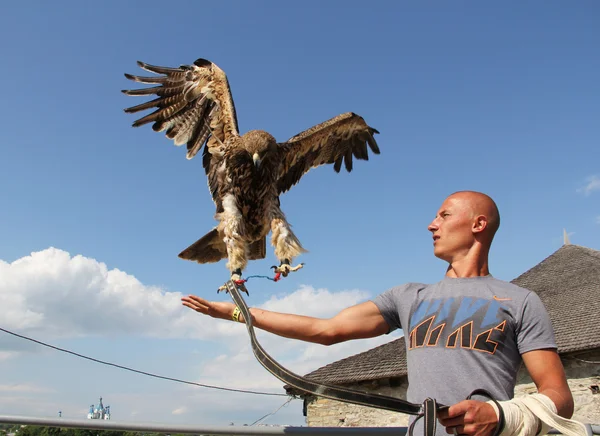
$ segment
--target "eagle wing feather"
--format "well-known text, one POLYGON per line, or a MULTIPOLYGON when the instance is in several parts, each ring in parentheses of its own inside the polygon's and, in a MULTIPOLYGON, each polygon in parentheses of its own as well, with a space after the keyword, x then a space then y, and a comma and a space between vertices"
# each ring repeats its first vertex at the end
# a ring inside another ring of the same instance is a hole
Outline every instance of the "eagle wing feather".
POLYGON ((278 176, 278 189, 279 193, 285 192, 298 182, 310 169, 327 164, 333 164, 334 171, 339 172, 343 164, 349 173, 353 168, 353 158, 360 160, 369 160, 368 147, 374 154, 381 154, 374 136, 378 131, 367 124, 361 116, 350 112, 337 116, 310 128, 294 136, 284 143, 279 144, 282 157, 281 171, 278 176))
POLYGON ((128 96, 142 96, 157 95, 156 99, 125 109, 125 113, 135 113, 145 110, 155 108, 153 112, 133 122, 133 128, 152 123, 152 129, 157 132, 165 131, 165 135, 178 146, 187 144, 186 159, 192 159, 204 145, 203 164, 208 180, 209 189, 215 202, 220 206, 217 196, 218 186, 222 177, 221 170, 221 161, 228 147, 236 142, 229 139, 239 137, 238 122, 234 103, 226 74, 215 64, 200 57, 191 65, 182 65, 177 68, 151 65, 140 61, 136 62, 142 69, 160 75, 151 77, 145 77, 125 74, 126 78, 139 83, 157 85, 152 87, 121 91, 128 96))

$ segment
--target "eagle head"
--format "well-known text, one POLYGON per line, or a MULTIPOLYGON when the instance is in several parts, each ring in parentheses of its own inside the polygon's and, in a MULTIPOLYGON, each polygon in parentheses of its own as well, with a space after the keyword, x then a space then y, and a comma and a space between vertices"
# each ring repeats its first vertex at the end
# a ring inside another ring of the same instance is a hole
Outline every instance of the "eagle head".
POLYGON ((250 154, 256 167, 259 167, 261 164, 269 155, 277 150, 277 143, 274 137, 267 132, 259 130, 253 130, 244 134, 242 138, 246 151, 250 154))

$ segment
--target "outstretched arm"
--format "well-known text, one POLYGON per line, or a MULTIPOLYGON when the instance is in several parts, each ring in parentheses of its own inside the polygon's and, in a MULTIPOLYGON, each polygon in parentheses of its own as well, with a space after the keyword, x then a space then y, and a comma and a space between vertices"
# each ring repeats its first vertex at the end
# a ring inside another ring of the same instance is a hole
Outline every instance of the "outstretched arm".
MULTIPOLYGON (((254 326, 261 329, 283 337, 326 345, 330 345, 353 339, 368 338, 377 336, 387 333, 389 329, 388 325, 375 304, 371 300, 344 309, 332 318, 318 318, 300 315, 275 312, 256 308, 250 308, 254 326)), ((230 302, 220 302, 208 301, 196 296, 191 295, 182 299, 183 305, 203 314, 216 318, 231 320, 235 305, 230 302)), ((243 318, 240 314, 240 322, 244 322, 243 318)))

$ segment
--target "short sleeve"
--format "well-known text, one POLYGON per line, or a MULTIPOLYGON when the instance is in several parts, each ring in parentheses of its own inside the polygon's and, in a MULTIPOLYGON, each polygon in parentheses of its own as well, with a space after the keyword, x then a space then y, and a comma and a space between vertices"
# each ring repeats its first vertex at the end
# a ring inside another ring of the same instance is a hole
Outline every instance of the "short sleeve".
POLYGON ((550 317, 544 305, 537 294, 533 292, 529 292, 528 296, 524 300, 520 323, 517 329, 517 342, 520 354, 530 351, 540 349, 557 348, 554 331, 550 317))
POLYGON ((404 291, 406 285, 392 288, 378 295, 372 300, 378 308, 389 327, 388 334, 401 327, 400 316, 399 312, 398 301, 401 301, 400 296, 404 291))

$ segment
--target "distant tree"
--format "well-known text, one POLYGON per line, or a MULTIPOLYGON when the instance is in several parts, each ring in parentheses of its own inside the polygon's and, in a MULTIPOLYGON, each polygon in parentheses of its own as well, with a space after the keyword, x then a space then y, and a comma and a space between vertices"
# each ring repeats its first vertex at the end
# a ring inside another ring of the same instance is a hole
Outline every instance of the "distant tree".
POLYGON ((19 436, 41 436, 41 433, 43 428, 44 427, 27 425, 28 426, 21 427, 18 432, 19 436))
POLYGON ((101 436, 125 436, 125 435, 127 432, 122 431, 108 430, 104 430, 103 432, 102 430, 101 436))
POLYGON ((57 427, 40 427, 40 436, 59 436, 61 433, 61 429, 57 427))
POLYGON ((141 432, 127 431, 123 433, 123 436, 141 436, 145 435, 141 432))

